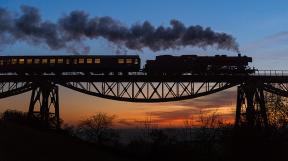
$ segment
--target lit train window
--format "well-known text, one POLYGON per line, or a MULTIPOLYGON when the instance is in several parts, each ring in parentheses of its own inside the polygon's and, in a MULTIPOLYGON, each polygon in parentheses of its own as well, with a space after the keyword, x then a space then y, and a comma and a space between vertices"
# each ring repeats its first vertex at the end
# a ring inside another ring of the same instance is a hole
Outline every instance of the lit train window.
POLYGON ((124 64, 124 59, 118 59, 118 64, 124 64))
POLYGON ((100 64, 101 63, 101 59, 100 58, 96 58, 95 61, 96 64, 100 64))
POLYGON ((58 59, 57 60, 58 65, 59 64, 63 64, 63 60, 64 59, 60 58, 58 59))
POLYGON ((0 60, 0 65, 4 65, 4 60, 0 60))
POLYGON ((11 64, 11 59, 6 59, 5 61, 4 59, 4 64, 11 64))
POLYGON ((128 64, 132 64, 132 59, 126 59, 126 63, 128 64))
POLYGON ((27 64, 32 64, 32 59, 27 59, 27 64))
POLYGON ((66 64, 70 64, 70 59, 66 59, 66 64))
POLYGON ((137 60, 136 58, 134 64, 139 64, 138 58, 137 60))
POLYGON ((50 64, 55 64, 56 62, 56 60, 54 59, 50 59, 50 64))
POLYGON ((92 62, 92 58, 87 58, 86 62, 88 63, 86 64, 92 64, 93 60, 92 62))
POLYGON ((48 63, 48 59, 42 59, 42 64, 47 64, 48 63))
POLYGON ((73 64, 77 64, 77 58, 74 58, 73 60, 73 64))
POLYGON ((17 59, 12 59, 12 64, 17 64, 17 59))
POLYGON ((40 59, 34 59, 34 64, 40 64, 40 59))
POLYGON ((84 64, 84 58, 79 58, 79 64, 84 64))
POLYGON ((25 59, 21 58, 20 60, 19 58, 19 64, 24 64, 25 63, 25 59))

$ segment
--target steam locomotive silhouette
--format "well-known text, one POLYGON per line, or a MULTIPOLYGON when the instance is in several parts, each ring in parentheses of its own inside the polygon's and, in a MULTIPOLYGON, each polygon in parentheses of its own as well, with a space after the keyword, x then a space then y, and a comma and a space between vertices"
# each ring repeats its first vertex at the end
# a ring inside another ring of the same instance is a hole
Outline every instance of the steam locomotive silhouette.
POLYGON ((0 56, 0 73, 13 72, 20 74, 28 74, 51 73, 61 74, 63 72, 79 72, 99 74, 108 74, 112 73, 116 75, 126 75, 130 72, 138 72, 143 71, 150 75, 176 75, 188 73, 193 74, 248 74, 253 72, 253 70, 249 68, 248 63, 253 61, 251 57, 243 56, 240 55, 236 56, 230 56, 222 55, 208 56, 186 55, 177 56, 167 55, 156 56, 156 60, 149 60, 148 59, 142 71, 140 64, 140 57, 137 55, 97 55, 91 56, 73 55, 51 56, 0 56))
POLYGON ((213 56, 208 56, 186 55, 176 56, 166 55, 156 56, 156 60, 148 60, 145 66, 144 71, 150 74, 158 74, 171 75, 188 73, 197 74, 237 74, 252 73, 255 71, 249 67, 247 63, 252 62, 252 57, 242 56, 239 53, 238 56, 217 55, 213 56))

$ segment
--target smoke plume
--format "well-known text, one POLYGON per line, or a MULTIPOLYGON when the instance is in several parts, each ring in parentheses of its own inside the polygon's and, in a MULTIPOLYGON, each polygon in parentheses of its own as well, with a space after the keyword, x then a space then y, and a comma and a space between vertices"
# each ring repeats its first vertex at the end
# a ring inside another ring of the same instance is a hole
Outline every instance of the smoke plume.
POLYGON ((35 45, 46 45, 51 49, 55 50, 62 49, 67 49, 70 51, 77 51, 79 47, 88 52, 89 48, 83 44, 83 41, 89 39, 96 39, 101 37, 118 46, 125 47, 132 50, 141 50, 144 48, 148 48, 153 51, 156 51, 170 49, 178 49, 182 47, 190 46, 204 48, 211 46, 220 49, 238 51, 238 45, 235 40, 235 38, 228 34, 215 32, 210 28, 204 28, 198 25, 196 26, 186 26, 181 22, 177 20, 171 20, 169 27, 160 26, 158 27, 153 26, 150 22, 146 21, 142 23, 138 23, 131 26, 127 26, 116 20, 110 17, 91 17, 86 13, 82 11, 73 11, 67 15, 59 18, 57 22, 43 21, 38 9, 33 7, 23 5, 21 8, 21 13, 14 13, 0 7, 0 45, 8 44, 12 44, 18 41, 23 41, 35 45))

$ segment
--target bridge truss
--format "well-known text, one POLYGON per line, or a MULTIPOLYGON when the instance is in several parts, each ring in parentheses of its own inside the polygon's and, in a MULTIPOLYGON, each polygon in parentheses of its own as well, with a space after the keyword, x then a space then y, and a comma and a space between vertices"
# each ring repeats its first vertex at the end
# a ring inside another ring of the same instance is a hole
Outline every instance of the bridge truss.
POLYGON ((87 94, 99 97, 104 98, 115 100, 131 102, 163 102, 176 101, 194 98, 207 95, 221 91, 229 88, 235 86, 235 84, 226 82, 172 82, 68 82, 61 85, 73 90, 87 94))
POLYGON ((61 75, 48 74, 44 75, 18 75, 14 74, 4 75, 0 75, 0 98, 3 98, 23 93, 28 91, 32 91, 31 96, 28 115, 30 119, 38 119, 45 123, 50 122, 55 128, 60 128, 59 98, 58 89, 59 85, 69 88, 73 90, 98 97, 120 101, 137 102, 162 102, 177 101, 195 98, 215 93, 232 87, 237 86, 236 120, 235 125, 238 126, 242 124, 253 126, 257 125, 268 126, 267 111, 265 103, 264 92, 270 92, 281 96, 288 97, 288 76, 282 75, 200 75, 163 76, 159 77, 145 75, 145 73, 129 75, 95 75, 79 73, 65 73, 61 75))

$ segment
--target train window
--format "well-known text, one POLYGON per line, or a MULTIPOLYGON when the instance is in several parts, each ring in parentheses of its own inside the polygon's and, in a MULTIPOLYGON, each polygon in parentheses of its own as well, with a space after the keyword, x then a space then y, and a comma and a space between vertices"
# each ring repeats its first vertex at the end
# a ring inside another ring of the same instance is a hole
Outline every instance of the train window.
POLYGON ((4 60, 1 59, 0 61, 0 65, 4 65, 4 60))
POLYGON ((12 59, 12 64, 17 64, 17 59, 12 59))
POLYGON ((42 64, 47 64, 48 63, 48 59, 42 59, 42 64))
POLYGON ((58 60, 57 58, 57 63, 59 64, 63 64, 63 58, 59 58, 58 60))
POLYGON ((132 59, 126 59, 126 63, 128 64, 132 64, 132 59))
POLYGON ((101 59, 100 58, 96 58, 95 61, 96 64, 100 64, 101 63, 101 59))
POLYGON ((32 64, 32 59, 27 59, 27 64, 32 64))
POLYGON ((79 64, 84 64, 84 58, 79 58, 79 64))
POLYGON ((25 63, 25 59, 21 58, 20 60, 19 58, 19 64, 24 64, 25 63))
POLYGON ((139 63, 138 59, 135 59, 134 64, 139 64, 139 63))
POLYGON ((73 64, 77 64, 77 60, 78 62, 77 58, 74 58, 73 60, 73 64))
POLYGON ((207 70, 212 70, 212 65, 208 65, 207 68, 207 70))
POLYGON ((39 64, 40 63, 40 59, 34 59, 34 64, 39 64))
POLYGON ((92 62, 92 58, 87 58, 86 62, 88 63, 86 64, 92 64, 93 60, 92 62))
POLYGON ((119 60, 118 58, 118 64, 124 64, 124 59, 120 58, 119 60))
POLYGON ((50 59, 50 64, 55 64, 56 62, 56 60, 54 59, 50 59))
POLYGON ((11 59, 7 59, 3 61, 5 62, 4 63, 9 65, 10 63, 11 65, 11 59))
POLYGON ((70 64, 70 59, 66 59, 66 64, 70 64))

